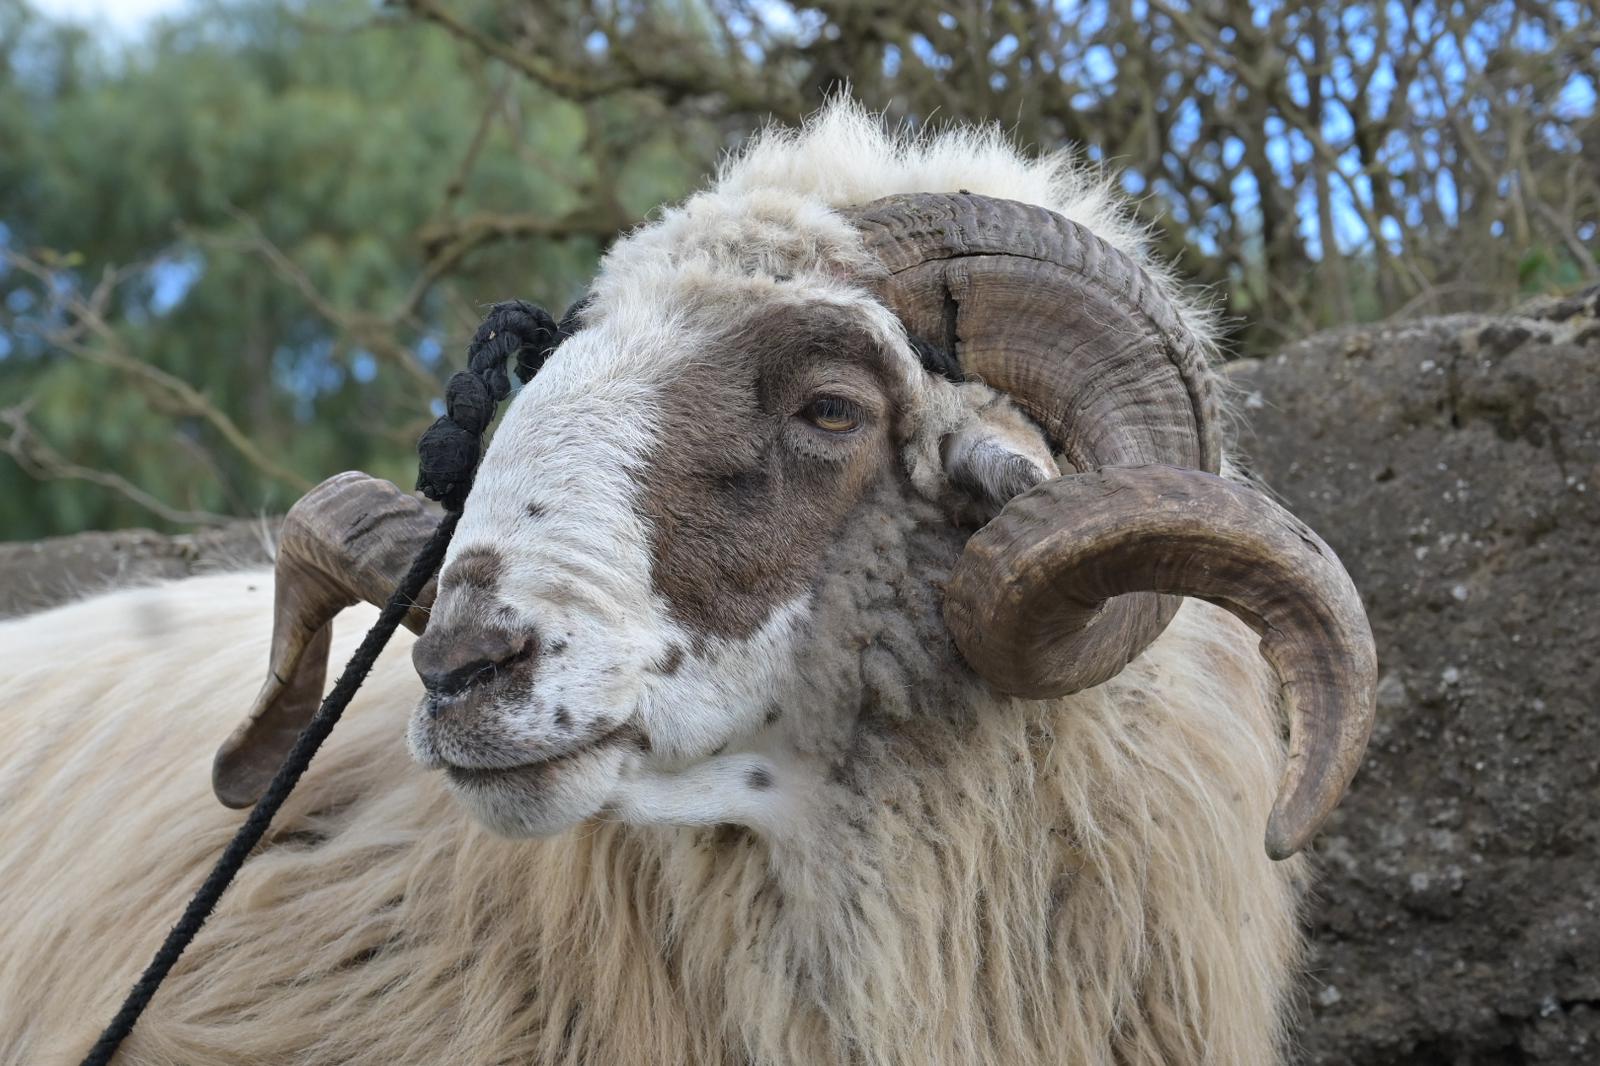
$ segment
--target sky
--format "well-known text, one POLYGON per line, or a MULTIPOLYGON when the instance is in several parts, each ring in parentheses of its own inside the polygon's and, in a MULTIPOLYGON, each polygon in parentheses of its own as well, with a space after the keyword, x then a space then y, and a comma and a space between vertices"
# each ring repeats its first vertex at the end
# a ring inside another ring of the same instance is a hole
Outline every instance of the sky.
POLYGON ((135 34, 157 16, 179 10, 186 5, 187 0, 32 0, 32 6, 46 15, 103 25, 121 34, 135 34))

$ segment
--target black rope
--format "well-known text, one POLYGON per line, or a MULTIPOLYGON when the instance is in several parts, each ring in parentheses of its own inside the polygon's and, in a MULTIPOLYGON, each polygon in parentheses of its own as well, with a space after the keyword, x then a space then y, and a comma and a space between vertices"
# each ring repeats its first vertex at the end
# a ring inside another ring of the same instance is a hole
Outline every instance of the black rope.
POLYGON ((106 1066, 184 950, 196 936, 225 891, 362 684, 378 656, 441 561, 460 516, 459 511, 446 514, 342 672, 340 678, 303 731, 268 786, 174 926, 116 1014, 83 1061, 83 1066, 106 1066))
POLYGON ((419 440, 419 489, 445 506, 447 513, 415 559, 310 722, 304 728, 265 791, 222 854, 151 961, 82 1062, 82 1066, 107 1066, 185 949, 191 943, 367 677, 375 661, 444 558, 480 459, 482 435, 510 388, 504 362, 510 355, 517 355, 516 375, 526 384, 564 338, 576 329, 581 303, 568 311, 558 326, 543 309, 519 300, 495 304, 469 345, 469 369, 453 375, 446 388, 446 415, 435 422, 419 440))

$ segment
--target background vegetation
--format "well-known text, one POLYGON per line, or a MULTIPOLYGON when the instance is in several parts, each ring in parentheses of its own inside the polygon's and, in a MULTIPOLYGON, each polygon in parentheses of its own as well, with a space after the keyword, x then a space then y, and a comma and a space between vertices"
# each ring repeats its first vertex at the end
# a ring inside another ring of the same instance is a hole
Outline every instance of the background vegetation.
POLYGON ((764 0, 211 0, 127 39, 42 15, 25 0, 0 0, 0 450, 0 538, 137 524, 177 529, 281 508, 325 474, 357 466, 407 483, 415 441, 485 302, 517 295, 560 308, 577 296, 610 239, 697 184, 721 155, 769 118, 793 122, 842 84, 901 122, 995 119, 1035 147, 1080 146, 1133 193, 1166 252, 1229 313, 1234 352, 1258 355, 1323 326, 1492 305, 1600 280, 1600 24, 1594 0, 967 0, 824 0, 808 7, 764 0))

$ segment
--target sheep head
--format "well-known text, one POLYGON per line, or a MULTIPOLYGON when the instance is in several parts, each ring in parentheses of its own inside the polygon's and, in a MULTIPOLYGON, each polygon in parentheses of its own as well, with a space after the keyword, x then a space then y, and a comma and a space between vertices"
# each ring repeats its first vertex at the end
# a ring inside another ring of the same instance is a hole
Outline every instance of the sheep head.
MULTIPOLYGON (((760 732, 811 625, 810 598, 832 543, 862 517, 861 501, 888 481, 980 530, 952 549, 943 612, 952 646, 992 690, 1011 697, 1050 699, 1107 681, 1158 637, 1184 594, 1217 602, 1254 626, 1285 688, 1292 752, 1268 830, 1268 853, 1285 858, 1303 846, 1349 784, 1370 732, 1376 665, 1361 602, 1330 548, 1256 490, 1220 478, 1218 406, 1202 343, 1159 283, 1087 230, 1043 208, 968 194, 899 195, 841 212, 752 195, 696 199, 608 255, 580 329, 514 401, 483 460, 413 658, 428 692, 411 719, 410 746, 486 824, 511 834, 551 833, 608 807, 642 821, 738 822, 753 802, 721 791, 721 749, 760 732), (918 350, 960 367, 961 384, 927 372, 918 350), (698 768, 695 788, 662 788, 662 774, 698 768)), ((216 786, 225 803, 251 799, 319 695, 330 613, 357 598, 380 600, 435 521, 421 505, 376 479, 344 474, 297 505, 281 555, 273 673, 249 719, 218 755, 216 786)))

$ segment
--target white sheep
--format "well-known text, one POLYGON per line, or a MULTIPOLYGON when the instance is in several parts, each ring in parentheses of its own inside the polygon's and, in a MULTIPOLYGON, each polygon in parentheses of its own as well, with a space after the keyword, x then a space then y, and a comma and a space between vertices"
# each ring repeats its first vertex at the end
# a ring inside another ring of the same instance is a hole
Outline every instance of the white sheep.
MULTIPOLYGON (((1370 726, 1373 662, 1358 599, 1322 543, 1252 489, 1224 480, 1208 322, 1155 270, 1112 195, 1057 156, 1030 161, 990 131, 898 138, 849 104, 834 103, 800 131, 765 133, 703 192, 618 243, 605 258, 579 331, 512 403, 489 448, 432 600, 384 657, 267 837, 122 1050, 124 1063, 1275 1063, 1281 1054, 1298 953, 1303 860, 1270 861, 1299 849, 1350 780, 1370 726), (926 370, 955 356, 969 379, 959 384, 926 370), (1280 734, 1285 693, 1293 755, 1280 734)), ((0 755, 0 1062, 69 1062, 83 1054, 238 821, 205 795, 209 761, 271 655, 273 674, 214 764, 217 795, 235 805, 251 800, 321 691, 331 613, 357 598, 382 598, 434 517, 408 496, 363 475, 341 475, 296 506, 273 575, 243 572, 115 593, 0 626, 5 750, 0 755)), ((371 609, 342 617, 331 657, 347 657, 371 609)))

